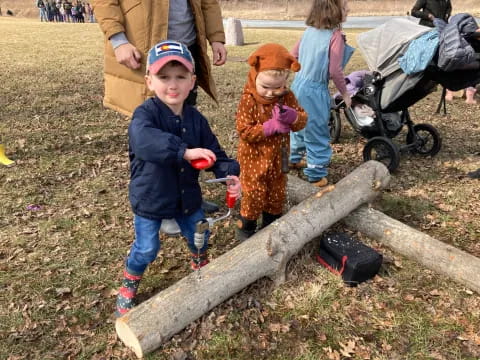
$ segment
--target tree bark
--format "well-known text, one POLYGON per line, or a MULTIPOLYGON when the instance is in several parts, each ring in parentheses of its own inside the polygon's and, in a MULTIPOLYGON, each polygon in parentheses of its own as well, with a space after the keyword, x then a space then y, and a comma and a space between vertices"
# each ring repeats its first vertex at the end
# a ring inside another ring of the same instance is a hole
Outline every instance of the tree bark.
POLYGON ((361 205, 372 201, 389 182, 390 176, 385 166, 377 161, 370 161, 360 166, 334 186, 329 186, 322 190, 315 189, 308 183, 295 183, 295 188, 304 194, 308 192, 312 195, 294 207, 285 215, 247 240, 213 261, 201 269, 201 280, 198 280, 198 274, 193 273, 134 308, 122 317, 116 320, 116 330, 120 339, 140 357, 154 350, 176 333, 216 306, 258 279, 266 276, 271 278, 277 283, 284 281, 287 261, 312 239, 320 235, 323 231, 361 205))
POLYGON ((344 219, 345 224, 352 229, 357 230, 369 237, 383 243, 395 251, 409 258, 414 260, 430 269, 447 276, 457 282, 470 288, 480 294, 480 259, 474 256, 442 242, 428 235, 414 229, 376 210, 363 207, 361 207, 355 211, 344 219))

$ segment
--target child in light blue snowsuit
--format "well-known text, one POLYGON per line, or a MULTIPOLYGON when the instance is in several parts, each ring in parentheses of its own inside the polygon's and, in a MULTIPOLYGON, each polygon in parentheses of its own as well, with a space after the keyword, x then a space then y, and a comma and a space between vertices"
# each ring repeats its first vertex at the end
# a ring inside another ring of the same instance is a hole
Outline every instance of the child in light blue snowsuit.
POLYGON ((345 21, 348 10, 347 0, 314 0, 312 8, 306 22, 308 26, 301 39, 292 52, 298 57, 302 68, 296 75, 291 87, 300 104, 308 114, 308 121, 305 129, 291 134, 291 150, 290 159, 291 167, 298 168, 305 167, 304 172, 310 182, 319 187, 327 185, 328 181, 326 177, 332 153, 328 123, 330 114, 330 96, 328 88, 329 77, 331 78, 343 97, 347 106, 351 106, 351 100, 347 90, 343 72, 343 68, 351 56, 354 49, 346 45, 344 37, 340 30, 341 23, 345 21), (325 13, 325 2, 335 3, 338 8, 326 7, 332 9, 332 14, 325 13), (304 164, 303 157, 306 151, 306 164, 304 164))

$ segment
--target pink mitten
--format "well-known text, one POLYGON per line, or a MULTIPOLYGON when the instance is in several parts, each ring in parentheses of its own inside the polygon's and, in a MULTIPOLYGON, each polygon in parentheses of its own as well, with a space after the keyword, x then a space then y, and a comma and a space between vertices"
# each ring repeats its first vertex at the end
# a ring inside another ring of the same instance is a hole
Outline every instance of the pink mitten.
POLYGON ((297 111, 289 106, 283 105, 281 110, 280 110, 278 105, 276 105, 274 111, 278 110, 279 114, 279 118, 278 118, 280 122, 286 125, 291 125, 297 118, 297 111))
POLYGON ((278 112, 276 115, 274 110, 272 113, 272 118, 267 121, 268 122, 263 123, 263 131, 264 135, 268 137, 269 136, 280 133, 280 134, 284 134, 290 132, 290 126, 282 123, 278 120, 278 112))

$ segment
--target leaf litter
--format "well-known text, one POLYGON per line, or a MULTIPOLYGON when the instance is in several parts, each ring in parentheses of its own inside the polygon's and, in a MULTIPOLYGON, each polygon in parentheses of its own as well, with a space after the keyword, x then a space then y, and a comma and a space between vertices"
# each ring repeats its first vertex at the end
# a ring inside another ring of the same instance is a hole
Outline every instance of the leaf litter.
MULTIPOLYGON (((0 210, 0 273, 2 296, 0 303, 0 359, 134 359, 132 353, 122 345, 115 334, 112 314, 124 260, 133 239, 132 221, 127 195, 128 182, 127 119, 101 107, 102 81, 102 36, 98 28, 82 27, 83 43, 77 48, 62 46, 55 24, 45 24, 41 38, 34 29, 37 23, 19 19, 1 20, 0 48, 9 50, 10 59, 0 75, 0 93, 2 142, 16 162, 15 168, 0 168, 2 203, 0 210), (17 60, 23 56, 24 45, 38 44, 38 61, 22 65, 22 77, 18 76, 17 60), (58 49, 55 62, 51 61, 49 50, 52 46, 58 49), (72 68, 86 75, 78 79, 72 68)), ((289 264, 286 283, 276 289, 268 279, 259 280, 200 318, 174 337, 148 358, 155 359, 289 359, 310 357, 324 359, 393 359, 398 358, 475 359, 480 357, 480 302, 477 294, 398 255, 357 233, 361 240, 379 249, 388 260, 374 279, 355 288, 345 288, 341 280, 320 268, 314 259, 315 244, 308 244, 289 264)), ((467 178, 466 173, 480 167, 480 106, 467 107, 460 98, 449 105, 447 117, 433 115, 440 90, 412 107, 413 121, 430 123, 439 128, 445 146, 435 159, 405 155, 389 189, 373 206, 393 217, 476 256, 480 256, 480 198, 477 181, 467 178)), ((201 92, 200 104, 228 153, 235 156, 237 139, 232 122, 247 70, 246 64, 233 62, 213 70, 221 100, 218 108, 201 92)), ((155 263, 149 268, 140 290, 144 300, 190 273, 185 242, 179 238, 164 238, 164 247, 155 263)), ((361 163, 361 152, 365 141, 356 136, 345 123, 340 143, 333 146, 335 155, 331 168, 332 183, 337 182, 361 163)), ((293 46, 301 31, 245 29, 248 45, 229 49, 229 54, 244 58, 261 42, 276 41, 293 46)), ((215 227, 211 256, 217 257, 234 247, 234 220, 215 227)), ((223 194, 219 187, 204 185, 208 199, 222 204, 223 194)), ((356 53, 347 71, 365 67, 360 55, 356 53)), ((338 224, 336 230, 348 231, 338 224)))

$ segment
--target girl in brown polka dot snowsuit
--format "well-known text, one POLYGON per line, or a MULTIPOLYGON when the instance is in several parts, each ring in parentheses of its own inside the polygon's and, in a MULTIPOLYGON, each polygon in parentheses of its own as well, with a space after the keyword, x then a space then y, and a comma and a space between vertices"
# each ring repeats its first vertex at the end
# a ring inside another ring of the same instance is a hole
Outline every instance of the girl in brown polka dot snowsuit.
POLYGON ((262 228, 266 226, 282 215, 285 198, 286 176, 281 169, 281 149, 282 145, 289 149, 289 132, 303 129, 306 124, 307 116, 304 110, 299 106, 293 93, 286 89, 286 84, 289 73, 300 69, 300 65, 294 57, 290 55, 284 47, 278 44, 266 44, 258 49, 249 57, 248 62, 251 66, 247 82, 238 106, 236 118, 237 124, 237 130, 240 138, 237 157, 241 168, 240 180, 241 178, 243 197, 241 203, 240 215, 237 224, 237 238, 242 241, 254 234, 257 227, 257 219, 262 215, 262 228))

